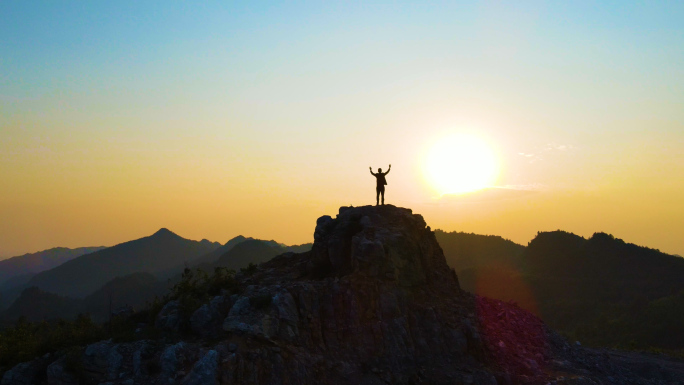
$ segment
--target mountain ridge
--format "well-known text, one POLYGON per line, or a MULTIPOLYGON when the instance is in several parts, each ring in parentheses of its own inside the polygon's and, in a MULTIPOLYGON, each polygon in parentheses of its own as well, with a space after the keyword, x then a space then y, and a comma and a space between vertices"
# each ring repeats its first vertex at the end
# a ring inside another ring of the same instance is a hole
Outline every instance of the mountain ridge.
POLYGON ((35 286, 52 293, 78 298, 88 295, 113 278, 138 272, 156 272, 188 262, 217 248, 218 244, 189 240, 181 237, 165 228, 163 228, 149 236, 125 242, 69 261, 50 270, 39 273, 28 282, 27 286, 35 286))
POLYGON ((97 251, 104 249, 104 246, 92 246, 90 247, 69 248, 63 247, 56 247, 33 253, 29 253, 0 260, 0 286, 5 281, 9 279, 20 275, 33 274, 48 270, 74 258, 97 251))
POLYGON ((607 233, 597 232, 587 238, 565 231, 540 232, 527 246, 520 246, 523 252, 501 252, 493 259, 489 255, 492 250, 502 250, 499 246, 490 244, 476 248, 468 247, 482 240, 495 240, 475 235, 436 232, 450 266, 456 268, 463 288, 477 294, 506 301, 514 301, 526 309, 539 315, 552 327, 573 338, 595 346, 637 346, 644 349, 651 348, 683 349, 684 343, 684 326, 674 321, 684 316, 679 309, 684 307, 684 259, 649 248, 626 242, 607 233), (451 239, 446 243, 444 237, 451 239))

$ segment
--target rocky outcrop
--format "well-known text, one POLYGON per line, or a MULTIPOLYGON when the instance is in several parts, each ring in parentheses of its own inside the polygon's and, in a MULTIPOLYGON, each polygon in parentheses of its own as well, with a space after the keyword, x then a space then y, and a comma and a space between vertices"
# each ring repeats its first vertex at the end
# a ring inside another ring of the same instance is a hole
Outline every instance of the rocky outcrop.
POLYGON ((47 383, 51 385, 79 385, 79 380, 76 373, 74 373, 66 368, 66 359, 62 357, 49 365, 47 368, 47 383))
POLYGON ((30 385, 39 383, 47 365, 46 361, 49 357, 44 357, 44 358, 18 364, 3 374, 0 384, 4 385, 30 385))
POLYGON ((190 319, 190 326, 193 333, 202 337, 210 337, 219 334, 221 329, 222 323, 232 306, 238 298, 238 295, 221 295, 215 297, 207 304, 203 305, 193 313, 190 319))
MULTIPOLYGON (((159 329, 173 332, 164 339, 121 343, 106 341, 86 346, 79 360, 81 373, 69 373, 62 357, 47 367, 47 384, 66 384, 76 378, 88 384, 384 384, 604 384, 659 384, 677 377, 677 367, 655 379, 638 373, 608 359, 598 358, 566 342, 544 326, 539 319, 513 305, 474 296, 461 290, 456 275, 448 266, 434 235, 421 216, 410 210, 389 206, 342 207, 335 219, 327 215, 317 220, 312 250, 302 254, 286 253, 260 265, 256 272, 238 275, 239 291, 214 297, 184 320, 180 302, 171 301, 160 311, 156 324, 159 329), (189 328, 191 335, 178 334, 189 328)), ((21 367, 16 367, 4 376, 27 372, 21 367)))
POLYGON ((178 333, 183 326, 184 322, 181 312, 181 306, 178 300, 172 300, 165 304, 158 315, 154 326, 160 330, 178 333))

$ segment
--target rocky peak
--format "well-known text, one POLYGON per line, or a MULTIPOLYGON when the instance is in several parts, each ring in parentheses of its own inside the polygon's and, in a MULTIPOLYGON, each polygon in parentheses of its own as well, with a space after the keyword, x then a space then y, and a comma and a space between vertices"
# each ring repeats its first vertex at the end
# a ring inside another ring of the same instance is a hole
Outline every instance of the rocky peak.
POLYGON ((429 285, 433 287, 442 286, 448 290, 458 290, 458 283, 455 274, 447 265, 441 248, 421 215, 413 214, 411 210, 390 205, 381 206, 341 207, 335 220, 329 216, 323 216, 318 219, 314 235, 314 243, 311 253, 310 273, 320 277, 331 276, 341 277, 352 274, 396 282, 398 286, 408 287, 429 285))
POLYGON ((177 237, 179 236, 166 228, 161 228, 150 237, 159 238, 177 237))

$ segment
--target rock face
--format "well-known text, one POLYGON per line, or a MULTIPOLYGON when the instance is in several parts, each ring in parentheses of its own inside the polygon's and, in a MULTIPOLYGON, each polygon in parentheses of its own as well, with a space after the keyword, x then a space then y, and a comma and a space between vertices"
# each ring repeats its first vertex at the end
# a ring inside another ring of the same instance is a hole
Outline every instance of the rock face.
POLYGON ((203 305, 193 313, 190 319, 190 326, 193 333, 199 336, 211 338, 219 333, 223 320, 227 315, 233 304, 237 300, 238 296, 236 294, 229 297, 222 295, 220 296, 216 296, 207 304, 203 305))
POLYGON ((44 360, 37 359, 32 361, 21 363, 6 372, 5 373, 0 384, 5 385, 31 385, 40 382, 41 373, 45 368, 44 360))
POLYGON ((182 327, 183 321, 181 313, 181 306, 179 302, 175 300, 167 302, 161 310, 157 318, 155 323, 155 327, 161 330, 175 332, 179 332, 182 327))
MULTIPOLYGON (((79 378, 89 384, 489 384, 598 384, 602 383, 639 384, 677 383, 679 366, 673 364, 671 370, 656 379, 634 372, 602 355, 600 359, 570 345, 544 326, 539 319, 513 305, 476 297, 461 290, 455 273, 449 269, 434 235, 421 216, 406 209, 388 206, 342 207, 336 218, 325 216, 317 220, 312 250, 302 254, 285 253, 261 265, 254 274, 237 276, 240 288, 237 294, 216 296, 185 319, 178 302, 169 302, 159 314, 156 324, 159 329, 177 333, 181 324, 188 323, 193 334, 181 340, 140 341, 120 344, 106 341, 86 346, 81 357, 82 372, 77 376, 66 371, 63 357, 47 366, 47 374, 36 375, 41 383, 66 384, 79 378)), ((31 378, 43 363, 27 363, 8 371, 3 379, 31 378)))
POLYGON ((460 291, 456 276, 447 266, 440 247, 422 217, 406 209, 383 205, 378 207, 341 208, 337 218, 323 217, 317 221, 314 246, 309 253, 282 255, 262 265, 258 273, 246 280, 246 289, 232 307, 223 324, 224 329, 240 347, 248 341, 260 341, 264 346, 256 352, 238 350, 229 356, 229 363, 220 367, 222 383, 241 383, 247 378, 257 378, 259 383, 379 383, 386 381, 406 383, 420 379, 448 383, 461 380, 468 365, 467 376, 483 383, 494 383, 494 377, 481 365, 472 366, 473 356, 482 355, 482 344, 474 328, 474 313, 468 314, 470 298, 460 291))

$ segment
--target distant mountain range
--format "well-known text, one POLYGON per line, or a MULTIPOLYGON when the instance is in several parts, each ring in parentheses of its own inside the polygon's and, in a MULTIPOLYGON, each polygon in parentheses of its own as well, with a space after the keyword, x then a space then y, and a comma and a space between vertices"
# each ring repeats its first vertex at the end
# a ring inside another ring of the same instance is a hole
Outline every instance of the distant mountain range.
MULTIPOLYGON (((655 250, 630 244, 605 233, 597 233, 588 239, 564 231, 540 232, 526 247, 496 236, 435 230, 435 236, 443 250, 448 264, 456 271, 462 288, 489 297, 516 302, 521 306, 538 314, 551 326, 572 338, 589 344, 614 346, 684 348, 684 259, 655 250)), ((127 305, 138 308, 155 296, 164 293, 173 282, 177 282, 184 267, 199 268, 209 271, 220 265, 238 271, 251 263, 258 264, 284 253, 309 251, 311 244, 288 246, 274 242, 238 236, 223 245, 205 240, 195 241, 185 239, 164 228, 153 235, 79 256, 51 269, 32 275, 16 275, 6 280, 4 285, 15 284, 14 289, 2 291, 3 302, 7 308, 2 317, 7 320, 23 315, 33 319, 71 317, 80 312, 88 312, 100 319, 108 314, 110 294, 114 308, 127 305)))
POLYGON ((280 245, 274 241, 263 241, 252 239, 241 242, 223 254, 214 262, 214 266, 220 266, 229 268, 237 271, 241 268, 247 266, 251 263, 258 264, 269 260, 276 256, 290 251, 288 247, 280 245))
POLYGON ((230 250, 236 245, 245 241, 250 240, 254 240, 251 237, 247 238, 241 235, 238 235, 227 242, 223 245, 208 253, 198 258, 193 261, 193 266, 201 265, 206 264, 210 264, 215 262, 224 254, 230 250))
POLYGON ((221 245, 216 242, 187 240, 166 229, 161 229, 153 235, 107 248, 99 248, 95 252, 75 258, 52 269, 36 274, 16 276, 6 281, 4 286, 0 286, 0 309, 6 308, 0 318, 8 321, 23 315, 30 320, 58 318, 72 318, 80 312, 89 312, 95 319, 102 320, 108 315, 110 295, 113 309, 126 305, 139 308, 156 296, 165 294, 171 284, 179 279, 184 267, 199 268, 209 271, 218 266, 228 267, 237 271, 251 263, 258 264, 283 253, 307 251, 312 244, 286 246, 272 240, 268 241, 238 236, 221 245))
POLYGON ((31 287, 22 291, 18 299, 7 309, 2 313, 3 319, 12 320, 23 317, 30 321, 38 321, 57 318, 72 319, 80 313, 88 313, 97 322, 107 321, 110 310, 115 311, 123 307, 129 307, 139 310, 155 297, 164 295, 168 290, 168 283, 157 280, 153 275, 146 273, 136 273, 127 276, 115 278, 93 293, 82 299, 76 299, 47 292, 36 287, 31 287))
POLYGON ((462 233, 448 233, 437 230, 435 234, 448 262, 457 272, 462 288, 492 298, 515 301, 521 306, 540 315, 549 325, 571 337, 587 343, 604 346, 684 348, 684 272, 684 258, 628 243, 604 233, 597 233, 588 239, 563 231, 541 232, 525 247, 499 237, 462 233))
POLYGON ((446 232, 438 229, 434 231, 437 240, 444 252, 448 264, 458 272, 469 269, 473 269, 504 264, 512 264, 516 266, 520 266, 522 261, 521 257, 525 249, 525 247, 503 238, 499 236, 489 235, 480 235, 471 233, 455 232, 446 232))
POLYGON ((84 247, 72 249, 62 247, 58 247, 34 253, 30 253, 2 260, 0 260, 0 285, 10 279, 19 276, 29 276, 47 270, 51 269, 77 257, 104 249, 104 245, 99 247, 84 247))
POLYGON ((42 272, 36 275, 26 284, 30 287, 34 286, 48 292, 75 298, 83 298, 101 287, 107 282, 115 278, 139 272, 156 273, 191 261, 220 247, 219 243, 205 240, 195 241, 183 238, 164 228, 150 236, 127 242, 76 258, 50 270, 42 272))

